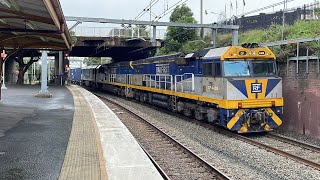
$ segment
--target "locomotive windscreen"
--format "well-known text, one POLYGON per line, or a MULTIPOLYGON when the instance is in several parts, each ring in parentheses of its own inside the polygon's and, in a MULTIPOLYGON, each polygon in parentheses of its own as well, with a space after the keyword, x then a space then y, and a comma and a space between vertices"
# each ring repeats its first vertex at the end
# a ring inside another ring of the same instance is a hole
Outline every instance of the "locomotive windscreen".
POLYGON ((232 60, 230 61, 224 61, 223 63, 224 71, 224 75, 226 76, 233 77, 244 77, 253 76, 257 77, 270 76, 276 76, 276 74, 275 61, 269 61, 271 60, 266 61, 262 60, 253 60, 255 61, 249 60, 232 60))

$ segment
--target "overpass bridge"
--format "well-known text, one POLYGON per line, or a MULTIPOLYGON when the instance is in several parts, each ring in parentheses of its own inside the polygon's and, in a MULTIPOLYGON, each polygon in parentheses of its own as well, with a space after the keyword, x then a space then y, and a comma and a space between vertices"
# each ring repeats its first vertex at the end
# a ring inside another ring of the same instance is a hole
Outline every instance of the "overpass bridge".
POLYGON ((145 58, 152 56, 156 53, 156 49, 160 47, 165 35, 166 29, 157 29, 156 34, 157 39, 151 43, 150 32, 147 28, 129 26, 117 27, 86 27, 74 26, 69 29, 74 33, 77 38, 77 41, 71 51, 69 56, 88 57, 111 57, 115 60, 127 59, 133 60, 145 58))
POLYGON ((81 57, 112 57, 115 61, 126 60, 135 60, 145 58, 151 56, 153 56, 156 52, 157 47, 160 47, 160 42, 156 40, 156 43, 151 43, 149 39, 139 38, 117 37, 118 36, 110 37, 92 37, 78 36, 77 41, 72 50, 69 54, 70 56, 81 57))
POLYGON ((125 60, 132 59, 132 60, 144 58, 154 55, 157 48, 161 46, 161 39, 163 39, 165 35, 165 30, 156 29, 159 27, 167 27, 200 28, 208 28, 212 30, 212 35, 213 47, 216 47, 217 29, 227 29, 232 30, 232 45, 238 45, 238 32, 239 26, 235 25, 211 24, 180 23, 176 22, 141 21, 133 20, 99 18, 81 17, 66 16, 66 21, 73 22, 77 22, 68 30, 75 32, 76 36, 80 34, 77 38, 78 38, 77 42, 70 53, 70 56, 95 57, 111 57, 118 60, 125 59, 125 60), (115 24, 120 24, 122 28, 90 28, 82 29, 76 27, 82 23, 92 23, 115 24), (133 25, 150 26, 150 32, 144 28, 139 28, 139 26, 133 28, 133 25), (82 36, 87 33, 92 35, 89 36, 82 36))

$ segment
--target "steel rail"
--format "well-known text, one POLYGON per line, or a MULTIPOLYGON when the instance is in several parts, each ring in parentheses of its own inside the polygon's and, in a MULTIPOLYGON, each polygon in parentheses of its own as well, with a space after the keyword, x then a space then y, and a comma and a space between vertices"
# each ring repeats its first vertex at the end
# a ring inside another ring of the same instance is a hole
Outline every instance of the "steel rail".
MULTIPOLYGON (((263 149, 293 160, 299 162, 300 162, 315 169, 320 170, 320 164, 313 162, 295 155, 289 153, 270 146, 264 144, 251 139, 242 135, 234 133, 224 129, 216 127, 211 124, 207 124, 191 118, 177 114, 162 108, 155 108, 158 110, 163 110, 163 112, 169 113, 169 114, 186 120, 199 125, 215 131, 222 134, 235 138, 239 140, 255 146, 259 148, 263 149)), ((309 148, 313 148, 315 147, 311 147, 309 148)))
POLYGON ((165 180, 170 180, 170 179, 166 173, 165 172, 160 166, 147 151, 141 144, 137 141, 139 145, 146 154, 148 157, 152 162, 156 168, 159 172, 160 174, 164 179, 165 180))
POLYGON ((219 170, 213 166, 208 162, 193 152, 188 148, 177 141, 171 136, 166 133, 165 132, 149 122, 142 117, 131 110, 127 108, 122 106, 121 104, 114 100, 112 100, 102 95, 95 93, 94 93, 96 96, 100 98, 110 102, 116 105, 121 107, 133 115, 140 119, 145 123, 155 129, 159 132, 164 136, 168 138, 168 139, 176 144, 190 154, 205 166, 211 170, 219 179, 224 180, 230 180, 230 178, 219 170))
POLYGON ((303 142, 298 141, 285 137, 270 133, 266 136, 270 136, 268 137, 273 138, 284 142, 287 143, 294 145, 296 145, 306 149, 320 153, 320 147, 315 146, 310 144, 307 144, 303 142))
POLYGON ((296 161, 300 162, 306 165, 318 169, 316 170, 320 170, 320 164, 316 163, 300 157, 278 149, 264 144, 253 140, 242 135, 236 134, 234 134, 234 136, 235 138, 248 143, 250 144, 258 147, 275 153, 289 158, 296 161))

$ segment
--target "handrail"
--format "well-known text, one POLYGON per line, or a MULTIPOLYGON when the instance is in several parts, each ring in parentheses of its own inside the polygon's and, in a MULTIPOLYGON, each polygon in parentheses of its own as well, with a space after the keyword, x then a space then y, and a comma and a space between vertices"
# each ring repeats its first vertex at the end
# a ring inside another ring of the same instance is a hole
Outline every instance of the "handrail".
POLYGON ((185 90, 184 85, 186 83, 191 83, 191 92, 194 92, 195 90, 194 74, 192 73, 185 73, 181 75, 176 75, 175 78, 175 91, 178 92, 177 84, 178 86, 179 84, 181 88, 181 92, 184 92, 184 88, 185 90), (191 80, 186 80, 189 79, 187 76, 190 76, 191 74, 191 76, 191 80), (179 81, 180 80, 178 83, 178 77, 179 79, 180 77, 179 81))
POLYGON ((172 75, 162 74, 144 74, 143 77, 143 81, 145 81, 147 87, 152 87, 159 89, 163 89, 168 90, 170 85, 170 90, 173 90, 173 85, 172 87, 173 81, 173 77, 172 75), (163 87, 162 85, 163 83, 163 87), (153 83, 153 86, 152 85, 153 83))

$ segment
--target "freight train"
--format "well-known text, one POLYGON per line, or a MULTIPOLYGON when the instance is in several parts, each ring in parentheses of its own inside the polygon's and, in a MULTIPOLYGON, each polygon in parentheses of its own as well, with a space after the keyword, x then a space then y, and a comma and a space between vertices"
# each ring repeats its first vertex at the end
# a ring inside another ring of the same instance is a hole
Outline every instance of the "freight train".
POLYGON ((86 67, 82 69, 81 81, 82 85, 100 88, 118 95, 133 98, 139 101, 152 104, 170 109, 201 121, 207 121, 224 127, 228 129, 239 133, 260 132, 270 131, 275 128, 278 128, 282 123, 283 106, 282 87, 282 80, 277 74, 276 58, 273 52, 267 47, 261 47, 256 44, 245 44, 241 46, 232 46, 210 49, 206 49, 196 52, 188 54, 178 53, 169 55, 154 57, 133 61, 127 61, 86 67))
POLYGON ((80 68, 74 68, 70 69, 70 79, 71 83, 78 84, 80 84, 81 80, 81 75, 82 69, 80 68))

